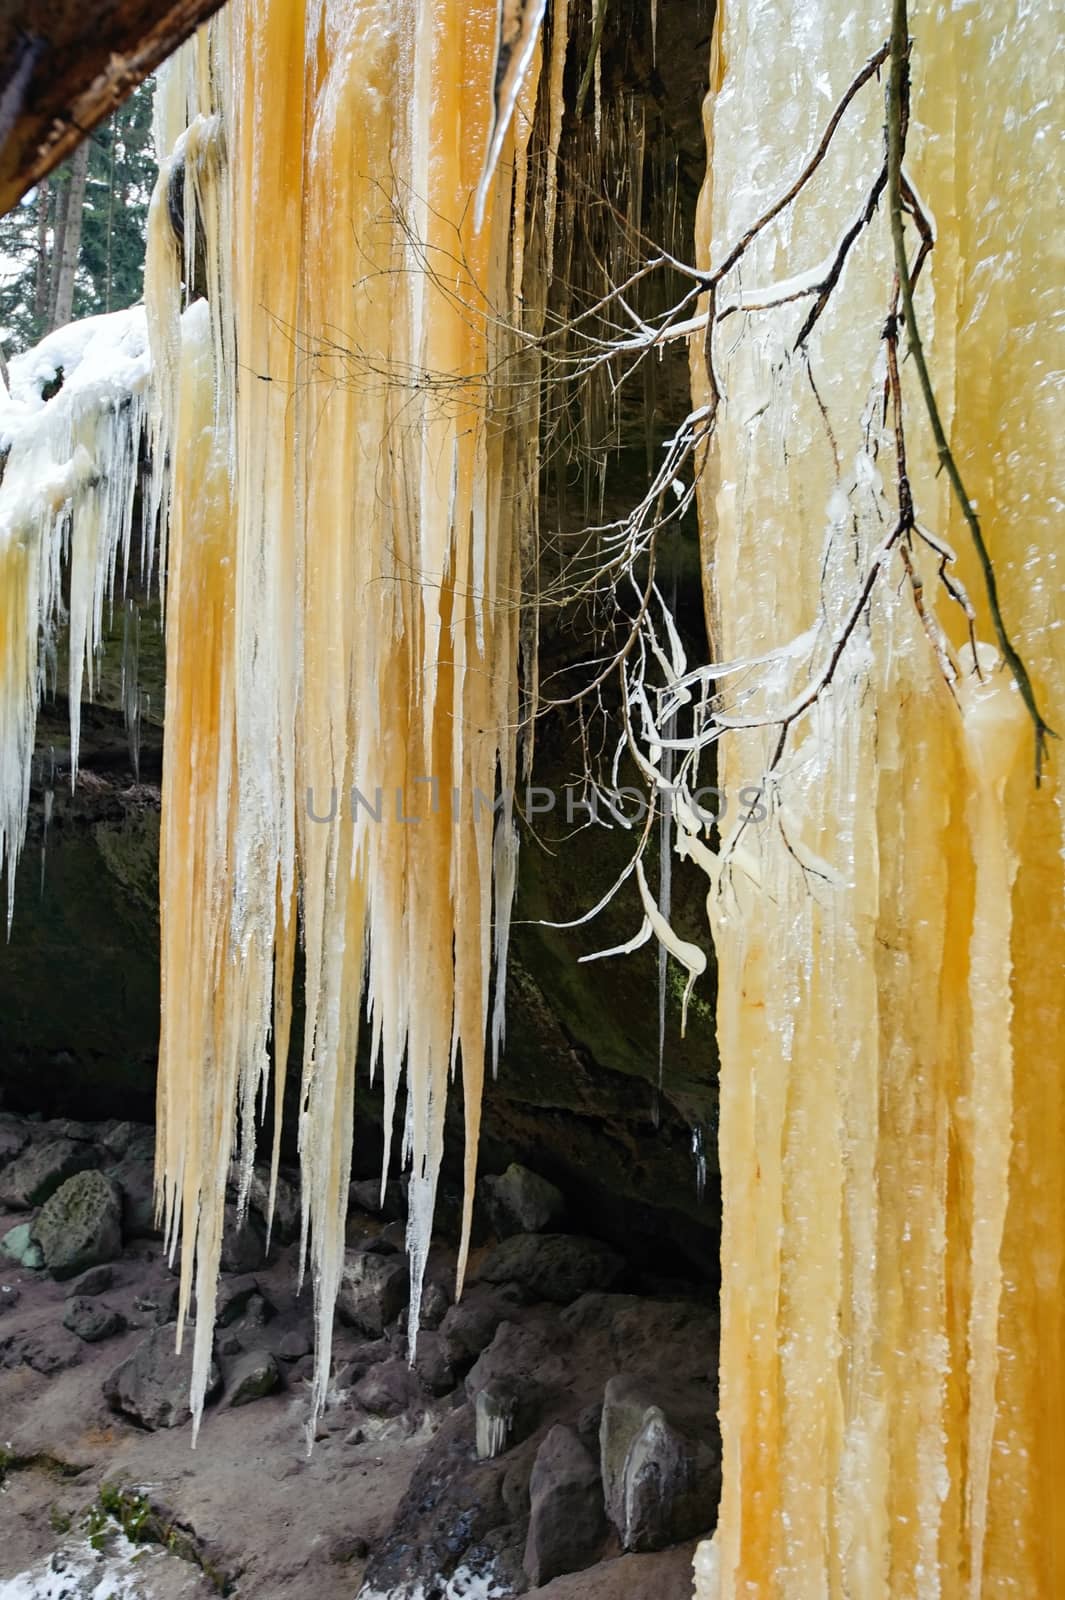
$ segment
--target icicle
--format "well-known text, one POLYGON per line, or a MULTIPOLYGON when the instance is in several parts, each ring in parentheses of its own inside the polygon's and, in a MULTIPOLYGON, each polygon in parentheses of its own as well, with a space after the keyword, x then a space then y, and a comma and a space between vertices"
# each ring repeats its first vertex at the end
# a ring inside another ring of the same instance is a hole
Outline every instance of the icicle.
POLYGON ((121 672, 121 699, 130 757, 135 779, 139 781, 139 770, 141 731, 141 697, 139 677, 140 609, 131 597, 124 608, 121 672))
MULTIPOLYGON (((724 1479, 717 1531, 694 1561, 698 1599, 948 1600, 1065 1592, 1065 1548, 1054 1501, 1065 1467, 1064 1179, 1060 1151, 1065 1112, 1060 762, 1035 791, 1027 723, 1011 682, 981 646, 982 681, 961 649, 971 618, 939 581, 940 545, 954 548, 968 594, 980 592, 909 362, 900 362, 908 486, 933 542, 905 550, 922 587, 884 536, 900 515, 895 435, 884 424, 885 344, 878 335, 895 272, 886 221, 878 211, 797 363, 794 307, 745 312, 744 325, 692 330, 694 404, 711 404, 708 352, 722 401, 704 460, 699 505, 721 655, 737 660, 806 639, 757 675, 765 700, 719 744, 719 782, 728 794, 772 768, 772 808, 757 829, 729 819, 715 858, 678 808, 677 846, 707 869, 717 959, 723 1221, 720 1395, 724 1479), (766 726, 765 707, 787 707, 819 671, 823 688, 775 760, 780 725, 766 726), (841 630, 868 570, 881 572, 847 643, 841 630), (753 857, 753 872, 736 872, 738 849, 753 857)), ((1065 706, 1065 656, 1055 503, 1063 348, 1051 311, 1054 246, 1045 223, 1045 163, 1032 155, 1062 135, 1050 13, 993 3, 978 14, 912 12, 914 84, 907 169, 941 220, 920 283, 918 314, 938 394, 950 397, 949 440, 992 547, 1004 617, 1055 721, 1065 706), (968 84, 994 59, 996 94, 974 105, 968 84)), ((706 118, 710 163, 698 215, 697 266, 717 264, 787 184, 864 62, 882 45, 885 23, 842 0, 790 0, 769 30, 755 7, 718 6, 706 118), (800 29, 802 50, 781 55, 779 39, 800 29)), ((719 304, 751 303, 748 286, 783 282, 793 293, 845 228, 884 163, 883 98, 859 92, 813 181, 751 245, 719 304)))
POLYGON ((158 373, 154 447, 173 458, 172 539, 198 549, 196 490, 181 457, 187 361, 214 378, 212 473, 230 498, 233 545, 212 582, 229 584, 220 659, 212 666, 179 637, 168 653, 168 691, 182 692, 211 751, 189 822, 204 836, 183 858, 205 863, 190 882, 176 837, 165 852, 163 895, 175 908, 206 895, 202 934, 179 947, 174 912, 166 920, 159 1158, 170 1240, 181 1226, 183 1280, 208 1307, 221 1241, 221 1173, 227 1173, 238 1116, 240 1195, 250 1182, 256 1107, 263 1102, 273 1029, 275 1125, 271 1185, 275 1182, 298 902, 306 961, 299 1134, 302 1175, 301 1266, 311 1269, 317 1335, 311 1430, 328 1382, 333 1307, 343 1262, 358 1031, 365 993, 373 1063, 384 1075, 387 1175, 394 1109, 407 1071, 402 1162, 409 1163, 410 1343, 413 1354, 440 1162, 449 1074, 461 1061, 466 1122, 466 1237, 471 1217, 485 1052, 503 1036, 503 976, 517 853, 511 818, 495 819, 497 791, 512 792, 516 758, 519 549, 532 496, 513 490, 518 466, 535 482, 535 447, 496 420, 495 373, 504 385, 503 418, 527 404, 513 373, 520 346, 504 320, 522 280, 508 126, 518 102, 517 171, 534 116, 540 8, 530 10, 497 105, 465 63, 489 59, 500 37, 496 6, 369 1, 323 13, 323 44, 300 7, 273 0, 237 0, 173 69, 160 119, 183 170, 183 252, 175 248, 171 176, 165 172, 152 206, 149 302, 158 373), (205 271, 209 308, 178 322, 183 286, 205 271), (186 984, 214 997, 212 1009, 178 1004, 186 984), (202 1063, 211 1081, 189 1088, 186 1063, 202 1063), (483 226, 473 226, 479 179, 483 226), (491 143, 493 169, 478 165, 491 143))
POLYGON ((548 0, 500 0, 498 38, 493 75, 493 115, 482 173, 477 187, 475 203, 475 229, 479 232, 483 224, 488 191, 501 155, 504 141, 537 47, 548 0))
POLYGON ((68 536, 71 555, 68 680, 72 783, 78 766, 82 682, 92 694, 95 661, 102 637, 105 602, 111 600, 119 552, 128 548, 145 411, 144 393, 149 367, 144 312, 135 308, 62 328, 11 363, 11 390, 0 423, 8 449, 0 490, 0 862, 7 866, 9 927, 12 919, 16 860, 24 842, 34 730, 51 636, 62 609, 62 551, 68 536), (60 375, 59 391, 45 402, 41 392, 60 375))

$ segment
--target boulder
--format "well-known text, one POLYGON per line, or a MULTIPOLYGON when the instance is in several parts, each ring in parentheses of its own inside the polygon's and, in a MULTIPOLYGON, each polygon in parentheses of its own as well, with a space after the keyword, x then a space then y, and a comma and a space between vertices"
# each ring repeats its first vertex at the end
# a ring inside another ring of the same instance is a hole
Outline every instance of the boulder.
POLYGON ((452 1303, 452 1298, 447 1288, 439 1281, 430 1281, 424 1285, 419 1312, 419 1326, 421 1330, 435 1331, 439 1328, 452 1303))
POLYGON ((0 1240, 0 1251, 25 1269, 36 1271, 43 1270, 45 1264, 43 1252, 32 1236, 32 1224, 23 1222, 10 1229, 0 1240))
POLYGON ((254 1272, 263 1266, 266 1260, 265 1230, 257 1217, 249 1213, 241 1221, 236 1204, 226 1204, 220 1262, 221 1271, 225 1273, 245 1274, 254 1272))
POLYGON ((431 1394, 438 1397, 448 1393, 455 1388, 457 1380, 454 1370, 447 1359, 439 1333, 424 1329, 419 1332, 413 1369, 424 1388, 431 1394))
POLYGON ((512 1163, 502 1175, 482 1178, 480 1187, 481 1195, 494 1232, 500 1240, 516 1234, 542 1233, 561 1220, 565 1211, 565 1203, 561 1192, 556 1186, 520 1164, 512 1163))
POLYGON ((32 1225, 33 1236, 42 1248, 46 1265, 56 1280, 74 1278, 93 1265, 110 1261, 121 1253, 122 1243, 120 1198, 114 1185, 100 1171, 81 1171, 65 1181, 45 1204, 32 1225))
POLYGON ((296 1361, 312 1352, 312 1341, 308 1333, 302 1329, 291 1329, 282 1336, 278 1348, 278 1353, 281 1359, 288 1362, 296 1361))
POLYGON ((601 1471, 607 1512, 625 1550, 644 1551, 663 1549, 707 1530, 712 1525, 720 1489, 720 1457, 709 1386, 657 1384, 644 1379, 616 1376, 607 1382, 600 1426, 601 1471))
POLYGON ((98 1343, 123 1331, 126 1326, 125 1318, 120 1312, 93 1299, 75 1297, 68 1300, 64 1309, 63 1326, 87 1343, 98 1343))
POLYGON ((81 1363, 83 1353, 81 1343, 57 1327, 45 1327, 35 1334, 13 1335, 6 1339, 0 1339, 0 1367, 16 1368, 24 1364, 47 1378, 81 1363))
POLYGON ((121 1196, 124 1234, 127 1238, 143 1238, 158 1239, 162 1237, 162 1229, 156 1219, 153 1161, 150 1156, 134 1153, 131 1147, 119 1162, 105 1168, 105 1174, 117 1187, 121 1196))
POLYGON ((690 1544, 656 1554, 629 1554, 599 1563, 590 1569, 556 1578, 544 1585, 526 1592, 525 1600, 691 1600, 694 1547, 690 1544))
POLYGON ((78 1120, 66 1118, 52 1120, 48 1125, 48 1136, 59 1139, 66 1139, 90 1144, 96 1142, 97 1132, 95 1125, 78 1120))
POLYGON ((276 1361, 270 1352, 260 1349, 250 1351, 238 1358, 230 1370, 226 1387, 225 1404, 232 1407, 243 1405, 263 1397, 279 1387, 281 1383, 281 1375, 276 1361))
POLYGON ((379 1416, 392 1417, 406 1410, 418 1397, 418 1382, 407 1362, 396 1357, 374 1365, 356 1384, 352 1396, 365 1411, 379 1416))
MULTIPOLYGON (((270 1168, 265 1166, 258 1166, 253 1169, 247 1196, 247 1207, 261 1223, 264 1230, 269 1229, 270 1237, 282 1245, 290 1244, 299 1238, 301 1226, 301 1204, 298 1186, 282 1173, 278 1173, 272 1219, 270 1208, 270 1168)), ((234 1196, 239 1192, 239 1163, 234 1161, 231 1167, 228 1188, 234 1196)))
POLYGON ((451 1367, 459 1374, 464 1374, 491 1343, 501 1323, 510 1317, 523 1300, 522 1292, 514 1285, 505 1285, 497 1289, 482 1284, 473 1286, 458 1304, 451 1307, 445 1314, 439 1326, 442 1352, 451 1367))
POLYGON ((253 1298, 261 1298, 258 1281, 253 1275, 219 1279, 215 1308, 215 1327, 225 1327, 244 1315, 253 1298))
POLYGON ((474 1397, 475 1439, 478 1458, 483 1460, 498 1458, 530 1434, 536 1426, 540 1396, 535 1386, 514 1377, 501 1376, 490 1379, 478 1388, 474 1397))
POLYGON ((371 1368, 389 1359, 394 1353, 390 1341, 385 1338, 358 1343, 343 1350, 343 1364, 336 1375, 336 1389, 341 1390, 351 1390, 371 1368))
POLYGON ((407 1265, 402 1258, 363 1252, 347 1252, 337 1302, 337 1312, 341 1320, 372 1337, 379 1338, 407 1304, 409 1296, 409 1277, 407 1265))
POLYGON ((90 1268, 72 1283, 67 1291, 68 1297, 92 1297, 100 1294, 113 1287, 114 1277, 113 1267, 109 1264, 101 1264, 90 1268))
POLYGON ((29 1134, 24 1125, 14 1119, 2 1118, 0 1122, 0 1167, 6 1166, 21 1153, 29 1142, 29 1134))
POLYGON ((531 1585, 541 1585, 562 1574, 579 1571, 593 1564, 600 1553, 607 1531, 599 1466, 573 1429, 559 1423, 550 1429, 537 1453, 530 1481, 530 1517, 523 1566, 531 1585))
MULTIPOLYGON (((189 1400, 192 1373, 193 1335, 187 1329, 180 1355, 175 1352, 176 1324, 169 1324, 150 1331, 130 1356, 103 1381, 103 1392, 112 1408, 149 1430, 182 1426, 192 1416, 189 1400)), ((221 1387, 221 1376, 213 1358, 208 1373, 206 1400, 215 1399, 221 1387)))
POLYGON ((4 1168, 0 1177, 0 1202, 14 1209, 31 1209, 46 1202, 65 1181, 77 1173, 97 1165, 94 1147, 84 1142, 61 1138, 32 1143, 4 1168))
POLYGON ((623 1259, 600 1241, 575 1235, 543 1234, 518 1234, 504 1240, 492 1250, 481 1266, 480 1279, 490 1283, 517 1283, 533 1298, 567 1305, 586 1292, 609 1289, 625 1269, 623 1259))
POLYGON ((406 1183, 399 1179, 389 1179, 385 1184, 383 1197, 379 1178, 353 1181, 349 1187, 349 1202, 361 1211, 379 1215, 385 1221, 402 1221, 407 1217, 406 1183))
POLYGON ((97 1125, 95 1137, 98 1144, 114 1159, 121 1160, 130 1150, 134 1144, 143 1146, 148 1139, 154 1140, 153 1131, 141 1123, 111 1119, 97 1125))

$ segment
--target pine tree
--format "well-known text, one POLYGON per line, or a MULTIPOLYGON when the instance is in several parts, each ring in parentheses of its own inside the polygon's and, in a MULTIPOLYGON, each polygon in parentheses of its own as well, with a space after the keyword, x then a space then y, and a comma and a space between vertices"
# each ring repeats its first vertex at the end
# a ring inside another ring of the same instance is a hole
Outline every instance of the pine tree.
POLYGON ((141 299, 148 204, 156 170, 151 134, 153 87, 150 79, 89 137, 88 144, 27 195, 19 206, 0 220, 0 340, 9 355, 32 345, 62 321, 120 309, 141 299), (73 281, 61 282, 63 255, 74 268, 73 281))

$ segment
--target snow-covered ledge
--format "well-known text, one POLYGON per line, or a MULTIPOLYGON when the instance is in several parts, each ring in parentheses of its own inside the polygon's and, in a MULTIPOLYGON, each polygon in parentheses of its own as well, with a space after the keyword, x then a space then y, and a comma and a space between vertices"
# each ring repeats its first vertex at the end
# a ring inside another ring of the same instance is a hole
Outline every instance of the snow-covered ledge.
MULTIPOLYGON (((9 363, 10 390, 0 389, 0 861, 12 865, 24 841, 35 727, 43 680, 44 652, 61 623, 68 631, 72 777, 77 767, 80 704, 84 687, 92 693, 95 657, 102 633, 105 600, 112 597, 120 560, 123 580, 128 568, 141 442, 147 416, 150 361, 145 310, 140 306, 64 326, 9 363), (63 568, 69 567, 69 615, 63 603, 63 568)), ((142 547, 151 561, 156 529, 149 527, 142 547)), ((9 920, 16 876, 8 870, 9 920)))

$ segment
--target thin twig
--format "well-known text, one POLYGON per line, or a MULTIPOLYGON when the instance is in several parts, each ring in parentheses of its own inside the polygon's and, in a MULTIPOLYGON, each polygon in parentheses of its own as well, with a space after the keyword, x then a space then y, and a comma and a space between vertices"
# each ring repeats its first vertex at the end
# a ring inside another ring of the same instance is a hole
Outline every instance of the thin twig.
POLYGON ((1015 681, 1035 730, 1035 786, 1040 784, 1048 737, 1059 737, 1041 714, 1026 666, 1009 637, 1002 614, 994 567, 978 518, 949 445, 934 392, 916 318, 911 275, 905 244, 903 163, 909 108, 909 41, 907 0, 893 0, 887 95, 887 169, 890 224, 907 334, 941 468, 945 471, 970 532, 984 580, 985 590, 1000 651, 1015 681))

